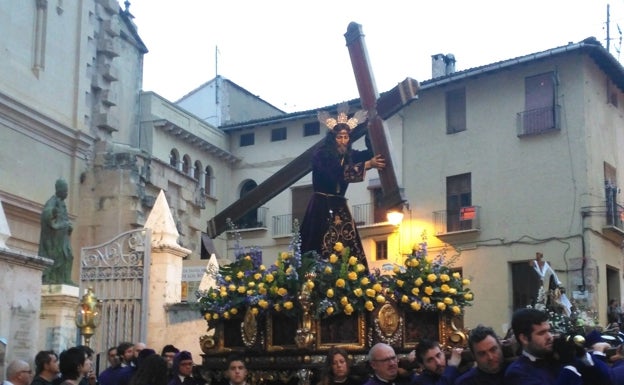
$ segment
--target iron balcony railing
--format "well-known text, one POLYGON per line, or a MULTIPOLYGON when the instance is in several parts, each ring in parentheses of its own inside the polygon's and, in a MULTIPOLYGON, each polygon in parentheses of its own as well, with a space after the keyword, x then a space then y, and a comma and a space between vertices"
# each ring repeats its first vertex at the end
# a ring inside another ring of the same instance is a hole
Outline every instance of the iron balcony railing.
POLYGON ((235 223, 238 229, 246 229, 267 228, 267 221, 268 207, 260 207, 246 214, 242 218, 238 219, 235 223))
POLYGON ((354 221, 357 226, 370 225, 375 224, 374 217, 374 208, 372 203, 368 203, 364 204, 352 205, 352 214, 354 221))
POLYGON ((293 231, 293 219, 292 214, 286 214, 282 215, 272 216, 272 233, 274 237, 287 236, 292 235, 293 231))
MULTIPOLYGON (((373 225, 374 224, 386 222, 385 213, 379 212, 375 213, 374 204, 370 203, 358 204, 351 207, 353 219, 357 226, 373 225)), ((272 233, 274 237, 287 236, 292 234, 293 230, 293 218, 292 214, 285 214, 281 215, 272 216, 272 233)))
POLYGON ((524 111, 517 114, 517 137, 524 136, 541 134, 547 132, 556 131, 561 129, 560 124, 560 106, 558 105, 551 106, 524 111))
POLYGON ((606 203, 606 226, 612 226, 624 231, 624 225, 623 221, 624 217, 624 206, 617 203, 613 204, 608 201, 606 203))
POLYGON ((434 228, 436 235, 446 234, 459 232, 480 230, 480 206, 466 206, 456 210, 442 210, 434 212, 434 228))

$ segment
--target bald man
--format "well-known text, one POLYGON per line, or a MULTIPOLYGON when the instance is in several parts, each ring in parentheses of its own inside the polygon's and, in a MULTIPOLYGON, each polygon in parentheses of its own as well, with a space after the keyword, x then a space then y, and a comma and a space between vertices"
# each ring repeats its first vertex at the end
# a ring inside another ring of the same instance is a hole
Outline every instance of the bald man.
POLYGON ((6 379, 4 383, 5 384, 9 383, 15 385, 29 385, 33 378, 31 369, 30 365, 26 362, 22 360, 14 360, 9 363, 6 370, 6 379))
POLYGON ((398 359, 392 346, 384 343, 377 343, 369 350, 368 359, 370 365, 373 370, 374 374, 364 385, 405 385, 410 384, 413 378, 412 376, 400 376, 399 374, 398 359))

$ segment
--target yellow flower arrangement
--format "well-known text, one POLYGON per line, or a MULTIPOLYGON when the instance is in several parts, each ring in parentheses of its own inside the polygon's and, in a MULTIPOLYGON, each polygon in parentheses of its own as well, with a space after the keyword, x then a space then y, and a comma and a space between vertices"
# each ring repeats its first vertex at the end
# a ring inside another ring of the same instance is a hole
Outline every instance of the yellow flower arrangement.
POLYGON ((461 315, 464 307, 470 306, 474 297, 469 288, 470 280, 462 277, 460 271, 454 271, 452 267, 454 260, 446 258, 444 254, 433 257, 427 255, 427 245, 424 241, 413 253, 405 258, 403 265, 395 265, 393 269, 394 275, 390 277, 384 277, 384 281, 388 289, 388 294, 394 298, 399 306, 412 311, 436 311, 449 313, 453 315, 461 315))
POLYGON ((339 314, 351 315, 356 312, 365 311, 369 312, 374 310, 377 304, 385 302, 385 297, 378 295, 382 288, 377 282, 376 275, 368 272, 365 265, 361 263, 357 257, 350 255, 350 249, 339 242, 334 245, 334 253, 325 261, 319 261, 317 267, 317 288, 313 293, 313 299, 315 306, 315 316, 321 318, 339 314))
POLYGON ((245 308, 250 306, 264 310, 270 305, 266 298, 266 289, 267 275, 260 273, 260 266, 261 252, 255 248, 243 253, 239 254, 235 262, 229 265, 221 267, 219 273, 215 275, 218 284, 206 292, 200 293, 198 302, 203 316, 209 323, 218 322, 221 318, 227 320, 237 315, 245 308))
POLYGON ((233 263, 221 267, 215 277, 217 285, 205 292, 198 293, 198 300, 200 311, 209 324, 222 318, 226 320, 243 312, 249 308, 254 315, 264 312, 273 311, 289 315, 296 315, 301 310, 298 304, 297 297, 303 284, 314 286, 313 282, 304 282, 303 273, 314 269, 315 264, 314 256, 302 257, 297 246, 299 242, 298 234, 292 237, 290 251, 279 253, 276 262, 268 268, 262 264, 262 251, 258 248, 251 248, 245 251, 240 245, 240 234, 236 233, 238 237, 235 245, 236 259, 233 263))
POLYGON ((453 260, 447 260, 444 255, 433 257, 427 255, 426 243, 421 243, 420 248, 404 259, 404 265, 394 265, 393 275, 382 275, 377 271, 369 271, 357 256, 350 255, 350 249, 338 242, 328 260, 323 260, 314 252, 308 252, 302 255, 299 250, 299 234, 294 233, 289 252, 279 252, 276 262, 268 268, 261 264, 262 253, 259 249, 237 250, 237 259, 229 265, 223 266, 215 276, 217 285, 205 292, 198 293, 199 309, 209 325, 240 316, 248 309, 255 315, 270 312, 276 312, 290 316, 296 316, 303 310, 298 298, 304 289, 310 294, 312 315, 316 318, 324 318, 340 314, 351 315, 358 312, 372 312, 388 300, 392 300, 407 311, 435 311, 458 315, 462 314, 464 306, 470 306, 474 296, 469 288, 470 280, 451 268, 453 260))

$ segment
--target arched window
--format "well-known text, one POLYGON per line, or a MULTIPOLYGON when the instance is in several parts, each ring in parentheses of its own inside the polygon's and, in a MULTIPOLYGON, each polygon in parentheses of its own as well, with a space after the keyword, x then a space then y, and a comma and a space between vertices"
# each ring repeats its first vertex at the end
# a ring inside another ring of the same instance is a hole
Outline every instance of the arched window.
POLYGON ((205 194, 209 196, 215 196, 214 191, 214 177, 212 168, 208 165, 205 169, 205 177, 204 184, 205 194))
MULTIPOLYGON (((236 222, 237 227, 240 229, 249 228, 253 228, 258 227, 257 209, 253 209, 247 213, 236 222)), ((256 182, 252 180, 248 180, 243 183, 240 192, 240 199, 246 195, 257 186, 256 182)))
POLYGON ((170 160, 169 164, 173 167, 177 169, 178 164, 179 160, 179 154, 178 152, 175 148, 171 150, 170 155, 170 160))
POLYGON ((182 165, 182 169, 181 171, 185 174, 191 176, 191 160, 190 158, 186 153, 183 158, 182 165))

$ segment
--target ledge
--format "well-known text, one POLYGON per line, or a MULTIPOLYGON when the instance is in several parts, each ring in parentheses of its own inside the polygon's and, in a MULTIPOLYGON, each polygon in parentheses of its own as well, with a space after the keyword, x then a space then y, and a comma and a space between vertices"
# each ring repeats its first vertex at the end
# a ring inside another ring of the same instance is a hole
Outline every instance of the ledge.
POLYGON ((468 240, 472 240, 477 237, 480 233, 480 229, 469 229, 471 230, 466 230, 444 233, 434 235, 444 242, 450 244, 461 242, 468 240))

